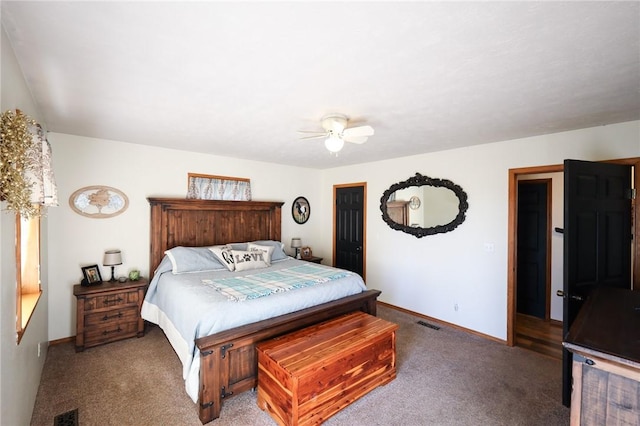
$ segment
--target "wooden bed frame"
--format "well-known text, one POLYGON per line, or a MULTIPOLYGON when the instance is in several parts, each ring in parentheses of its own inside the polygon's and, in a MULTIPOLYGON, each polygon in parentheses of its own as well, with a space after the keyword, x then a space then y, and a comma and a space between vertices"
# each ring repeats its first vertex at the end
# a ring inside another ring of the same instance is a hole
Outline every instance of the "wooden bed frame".
MULTIPOLYGON (((257 387, 257 358, 255 345, 260 342, 349 312, 360 311, 376 315, 376 300, 381 291, 368 290, 362 293, 299 311, 199 338, 195 342, 201 357, 198 405, 199 417, 203 424, 219 418, 223 399, 257 387)), ((151 240, 149 274, 151 279, 166 250, 176 246, 202 246, 260 240, 281 240, 281 202, 239 201, 218 201, 168 198, 148 198, 151 208, 150 236, 151 240)))

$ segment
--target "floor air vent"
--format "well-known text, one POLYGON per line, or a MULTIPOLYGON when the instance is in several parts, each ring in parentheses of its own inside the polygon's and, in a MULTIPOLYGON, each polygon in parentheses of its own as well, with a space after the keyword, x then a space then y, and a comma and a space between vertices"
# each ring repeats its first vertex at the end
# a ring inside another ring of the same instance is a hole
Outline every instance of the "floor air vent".
POLYGON ((55 416, 54 421, 54 426, 78 426, 78 408, 55 416))
POLYGON ((417 324, 430 328, 435 330, 439 330, 440 328, 441 327, 431 324, 430 324, 424 321, 420 320, 421 321, 417 321, 417 324))

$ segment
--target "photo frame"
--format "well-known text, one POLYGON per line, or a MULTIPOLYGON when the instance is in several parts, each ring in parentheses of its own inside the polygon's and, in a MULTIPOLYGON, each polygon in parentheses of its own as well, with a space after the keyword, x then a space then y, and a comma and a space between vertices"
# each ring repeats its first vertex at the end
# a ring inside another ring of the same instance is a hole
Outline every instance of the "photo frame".
POLYGON ((292 216, 295 222, 299 224, 303 224, 307 222, 310 216, 310 205, 308 201, 305 197, 299 196, 293 201, 292 206, 292 216))
POLYGON ((81 268, 83 273, 84 278, 82 282, 83 285, 96 285, 102 283, 102 279, 98 265, 91 265, 81 268))
POLYGON ((306 246, 301 248, 300 253, 301 259, 305 260, 308 259, 312 258, 312 250, 310 247, 306 246))

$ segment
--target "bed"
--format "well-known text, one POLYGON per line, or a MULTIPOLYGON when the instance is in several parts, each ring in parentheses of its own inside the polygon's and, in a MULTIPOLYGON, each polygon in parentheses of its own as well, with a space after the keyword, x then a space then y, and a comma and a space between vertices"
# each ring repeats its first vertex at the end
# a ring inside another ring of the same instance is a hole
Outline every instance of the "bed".
MULTIPOLYGON (((360 311, 375 315, 378 290, 364 290, 329 301, 320 300, 318 304, 268 318, 229 328, 212 326, 213 333, 199 333, 192 344, 197 363, 192 363, 183 373, 197 375, 197 403, 200 419, 203 424, 220 417, 223 399, 257 387, 257 361, 255 345, 260 342, 349 312, 360 311)), ((198 248, 227 244, 233 242, 277 242, 281 240, 281 202, 253 201, 220 201, 166 198, 148 198, 151 209, 150 236, 150 292, 155 284, 161 288, 167 270, 171 269, 165 251, 183 247, 198 248)), ((147 316, 162 327, 184 365, 184 349, 172 341, 173 328, 147 312, 147 316)), ((304 268, 308 262, 295 261, 290 258, 274 262, 270 268, 279 269, 304 268)), ((189 275, 187 282, 208 281, 198 272, 189 275)), ((304 288, 291 293, 313 292, 317 290, 304 288)), ((268 300, 283 296, 278 294, 261 299, 268 300)))

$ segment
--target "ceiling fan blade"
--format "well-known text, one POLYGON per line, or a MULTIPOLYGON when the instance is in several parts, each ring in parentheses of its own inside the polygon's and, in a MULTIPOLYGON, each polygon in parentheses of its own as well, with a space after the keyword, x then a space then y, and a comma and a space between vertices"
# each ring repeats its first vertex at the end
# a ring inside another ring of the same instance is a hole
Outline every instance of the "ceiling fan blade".
POLYGON ((345 135, 344 140, 347 142, 358 144, 360 144, 365 143, 368 139, 368 137, 366 136, 352 136, 346 137, 345 135))
POLYGON ((323 135, 327 133, 326 131, 322 131, 318 130, 317 131, 307 130, 297 130, 298 133, 318 134, 323 134, 323 135))
POLYGON ((370 126, 360 126, 356 127, 348 128, 343 131, 343 135, 345 138, 362 137, 366 137, 374 135, 374 129, 370 126))
POLYGON ((312 139, 325 138, 327 137, 327 135, 323 133, 324 134, 318 134, 311 136, 307 136, 299 137, 300 140, 312 139))

